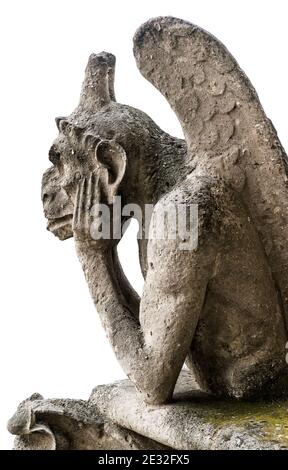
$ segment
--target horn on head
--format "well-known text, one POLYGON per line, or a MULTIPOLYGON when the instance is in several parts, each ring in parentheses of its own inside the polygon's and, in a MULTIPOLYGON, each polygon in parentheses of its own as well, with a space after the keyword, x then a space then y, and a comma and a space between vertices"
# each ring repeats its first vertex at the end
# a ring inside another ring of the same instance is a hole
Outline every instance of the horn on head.
POLYGON ((116 60, 113 54, 102 52, 102 53, 90 55, 85 72, 85 76, 81 92, 79 107, 91 112, 95 112, 112 101, 115 101, 114 84, 115 64, 116 60))

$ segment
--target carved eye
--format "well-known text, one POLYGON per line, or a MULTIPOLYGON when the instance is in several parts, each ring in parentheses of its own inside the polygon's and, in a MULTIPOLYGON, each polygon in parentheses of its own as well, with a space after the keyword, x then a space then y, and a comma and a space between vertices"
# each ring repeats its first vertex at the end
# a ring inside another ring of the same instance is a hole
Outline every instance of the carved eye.
POLYGON ((49 159, 53 165, 57 165, 59 163, 61 154, 60 153, 56 148, 53 144, 49 151, 49 159))
POLYGON ((59 125, 59 131, 65 134, 65 132, 69 132, 71 130, 71 126, 68 122, 67 120, 62 120, 64 119, 60 120, 59 125))
POLYGON ((71 123, 70 125, 67 119, 68 118, 62 117, 57 117, 55 120, 57 127, 59 131, 59 132, 64 133, 71 130, 71 123))

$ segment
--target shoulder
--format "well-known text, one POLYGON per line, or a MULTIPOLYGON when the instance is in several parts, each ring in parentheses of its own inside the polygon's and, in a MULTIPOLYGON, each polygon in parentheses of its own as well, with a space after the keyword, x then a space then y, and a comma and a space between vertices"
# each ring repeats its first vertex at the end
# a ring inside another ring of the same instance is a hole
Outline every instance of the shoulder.
POLYGON ((232 190, 219 179, 203 176, 195 176, 191 175, 161 198, 155 206, 152 216, 151 222, 157 225, 165 213, 166 218, 171 225, 173 217, 178 217, 177 223, 180 218, 184 216, 188 227, 191 219, 195 225, 197 217, 198 244, 203 244, 205 241, 213 239, 215 241, 221 236, 222 228, 226 225, 231 213, 231 206, 235 197, 232 190))

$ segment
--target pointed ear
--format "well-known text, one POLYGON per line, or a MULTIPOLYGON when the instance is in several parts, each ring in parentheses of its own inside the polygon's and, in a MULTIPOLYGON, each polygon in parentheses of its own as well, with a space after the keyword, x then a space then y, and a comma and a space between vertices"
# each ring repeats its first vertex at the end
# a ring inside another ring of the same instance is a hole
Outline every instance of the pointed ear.
POLYGON ((100 171, 100 182, 106 196, 108 204, 112 204, 114 197, 117 193, 120 184, 125 174, 127 158, 125 150, 118 144, 114 141, 108 140, 101 140, 97 145, 95 151, 95 155, 100 171))

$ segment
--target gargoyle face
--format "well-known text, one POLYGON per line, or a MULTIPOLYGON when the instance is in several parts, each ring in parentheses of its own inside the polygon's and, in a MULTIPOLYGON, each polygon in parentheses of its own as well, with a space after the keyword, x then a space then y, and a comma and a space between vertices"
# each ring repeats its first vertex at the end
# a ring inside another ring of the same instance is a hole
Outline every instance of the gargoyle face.
POLYGON ((72 221, 77 183, 81 178, 83 173, 83 162, 81 162, 72 141, 64 134, 64 121, 55 119, 60 133, 53 143, 49 151, 49 160, 54 165, 44 172, 42 183, 42 200, 45 216, 48 220, 47 229, 49 230, 60 239, 64 240, 72 236, 72 221))
POLYGON ((71 118, 57 118, 56 121, 59 132, 49 151, 49 160, 54 165, 44 172, 42 183, 42 200, 45 216, 48 220, 47 229, 61 240, 67 239, 73 236, 72 225, 75 198, 78 184, 82 178, 92 172, 99 172, 99 183, 100 203, 112 204, 113 199, 124 176, 126 167, 126 154, 123 148, 113 140, 109 140, 92 134, 75 124, 71 118))

